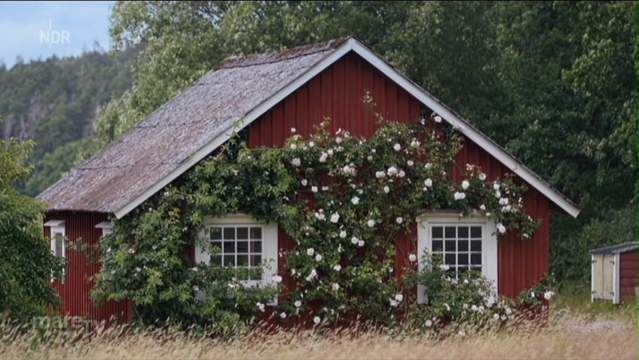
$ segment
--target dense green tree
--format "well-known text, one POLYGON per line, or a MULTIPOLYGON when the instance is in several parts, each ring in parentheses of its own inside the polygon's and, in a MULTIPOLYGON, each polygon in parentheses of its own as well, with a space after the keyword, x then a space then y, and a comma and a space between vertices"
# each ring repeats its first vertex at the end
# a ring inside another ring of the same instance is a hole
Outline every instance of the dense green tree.
POLYGON ((9 140, 0 140, 0 250, 0 284, 0 312, 11 321, 27 322, 34 316, 43 315, 49 310, 49 306, 56 304, 57 298, 48 281, 50 275, 60 270, 60 261, 51 253, 49 243, 42 232, 42 220, 45 207, 40 201, 21 194, 14 187, 15 182, 25 180, 33 169, 25 163, 26 156, 34 145, 32 141, 20 142, 13 138, 9 140))

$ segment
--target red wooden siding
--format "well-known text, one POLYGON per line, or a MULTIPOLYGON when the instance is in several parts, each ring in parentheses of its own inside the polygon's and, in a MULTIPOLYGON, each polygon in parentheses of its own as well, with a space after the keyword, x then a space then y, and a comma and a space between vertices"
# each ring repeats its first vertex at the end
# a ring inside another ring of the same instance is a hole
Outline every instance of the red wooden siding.
MULTIPOLYGON (((377 126, 372 112, 362 102, 366 90, 370 91, 379 112, 387 119, 408 122, 414 121, 421 115, 423 108, 422 104, 356 54, 349 54, 322 72, 249 126, 249 147, 255 148, 260 147, 283 146, 285 139, 291 136, 291 128, 296 128, 297 132, 306 137, 313 131, 313 125, 317 125, 326 117, 331 119, 330 131, 334 132, 341 128, 355 135, 371 137, 377 126)), ((498 246, 498 271, 499 293, 513 297, 535 283, 549 271, 549 217, 550 205, 548 199, 528 185, 530 189, 523 199, 526 212, 535 219, 542 219, 542 224, 531 240, 520 240, 515 233, 501 240, 498 246)), ((460 181, 460 174, 468 163, 480 166, 490 179, 502 178, 510 170, 474 143, 467 139, 458 156, 456 165, 452 175, 454 180, 460 181)), ((418 249, 411 236, 400 236, 397 240, 398 276, 404 264, 403 258, 418 249)), ((284 251, 290 250, 292 242, 286 234, 280 231, 280 248, 284 251)), ((281 265, 280 270, 288 287, 292 284, 281 265)), ((413 231, 416 235, 416 226, 413 231)))
MULTIPOLYGON (((61 297, 62 305, 57 311, 60 316, 77 316, 84 317, 97 321, 111 321, 112 317, 121 322, 125 322, 131 319, 132 312, 128 301, 117 302, 113 301, 107 301, 101 306, 96 306, 89 295, 94 282, 89 278, 99 272, 100 265, 92 260, 83 251, 72 251, 67 244, 66 252, 67 264, 64 281, 54 281, 52 285, 61 297)), ((56 213, 48 213, 44 222, 51 220, 64 220, 66 235, 71 242, 80 241, 89 246, 97 244, 102 234, 102 230, 94 227, 99 223, 107 220, 107 215, 98 213, 83 213, 60 212, 56 213)), ((50 239, 50 228, 45 226, 45 236, 50 239)))
POLYGON ((635 289, 638 285, 639 281, 639 251, 635 250, 620 254, 620 301, 631 301, 636 300, 636 296, 635 289))

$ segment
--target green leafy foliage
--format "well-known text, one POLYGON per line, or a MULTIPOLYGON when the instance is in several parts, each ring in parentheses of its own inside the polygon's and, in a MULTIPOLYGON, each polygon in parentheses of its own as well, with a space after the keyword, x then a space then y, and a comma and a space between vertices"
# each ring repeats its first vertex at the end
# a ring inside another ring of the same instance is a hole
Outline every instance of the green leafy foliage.
POLYGON ((57 297, 48 282, 49 276, 59 272, 62 264, 51 253, 47 239, 42 234, 42 218, 45 207, 41 202, 20 194, 14 187, 15 182, 24 180, 33 169, 24 163, 26 157, 33 147, 33 141, 21 142, 13 138, 7 141, 0 139, 0 250, 0 284, 0 312, 12 322, 27 323, 32 317, 46 314, 50 306, 57 304, 57 297))

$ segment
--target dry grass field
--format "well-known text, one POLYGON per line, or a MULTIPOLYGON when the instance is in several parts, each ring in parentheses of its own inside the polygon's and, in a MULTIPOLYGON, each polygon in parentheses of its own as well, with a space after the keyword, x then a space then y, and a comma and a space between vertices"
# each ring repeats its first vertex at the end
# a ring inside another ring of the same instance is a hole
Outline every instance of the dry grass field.
POLYGON ((21 333, 5 328, 0 333, 0 359, 192 359, 638 359, 637 304, 631 304, 620 308, 592 305, 573 310, 560 301, 551 311, 548 324, 544 327, 524 325, 503 329, 497 332, 481 333, 468 329, 465 335, 455 334, 442 338, 413 335, 389 335, 370 333, 332 333, 321 335, 311 332, 265 334, 257 330, 232 341, 213 340, 205 337, 160 330, 148 331, 136 330, 122 336, 124 329, 112 329, 87 337, 65 333, 48 333, 49 341, 45 343, 40 340, 42 335, 35 332, 21 333))

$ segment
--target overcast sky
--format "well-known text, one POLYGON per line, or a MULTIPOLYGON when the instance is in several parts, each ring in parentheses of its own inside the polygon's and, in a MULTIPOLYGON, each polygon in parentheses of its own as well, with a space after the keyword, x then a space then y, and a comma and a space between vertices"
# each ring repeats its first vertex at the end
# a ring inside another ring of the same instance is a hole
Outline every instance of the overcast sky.
POLYGON ((108 34, 110 9, 115 1, 92 2, 88 1, 17 2, 0 2, 0 62, 4 62, 9 67, 13 66, 18 55, 22 56, 25 62, 32 60, 45 59, 55 54, 59 56, 82 54, 83 49, 92 49, 96 40, 104 50, 111 48, 108 34))

